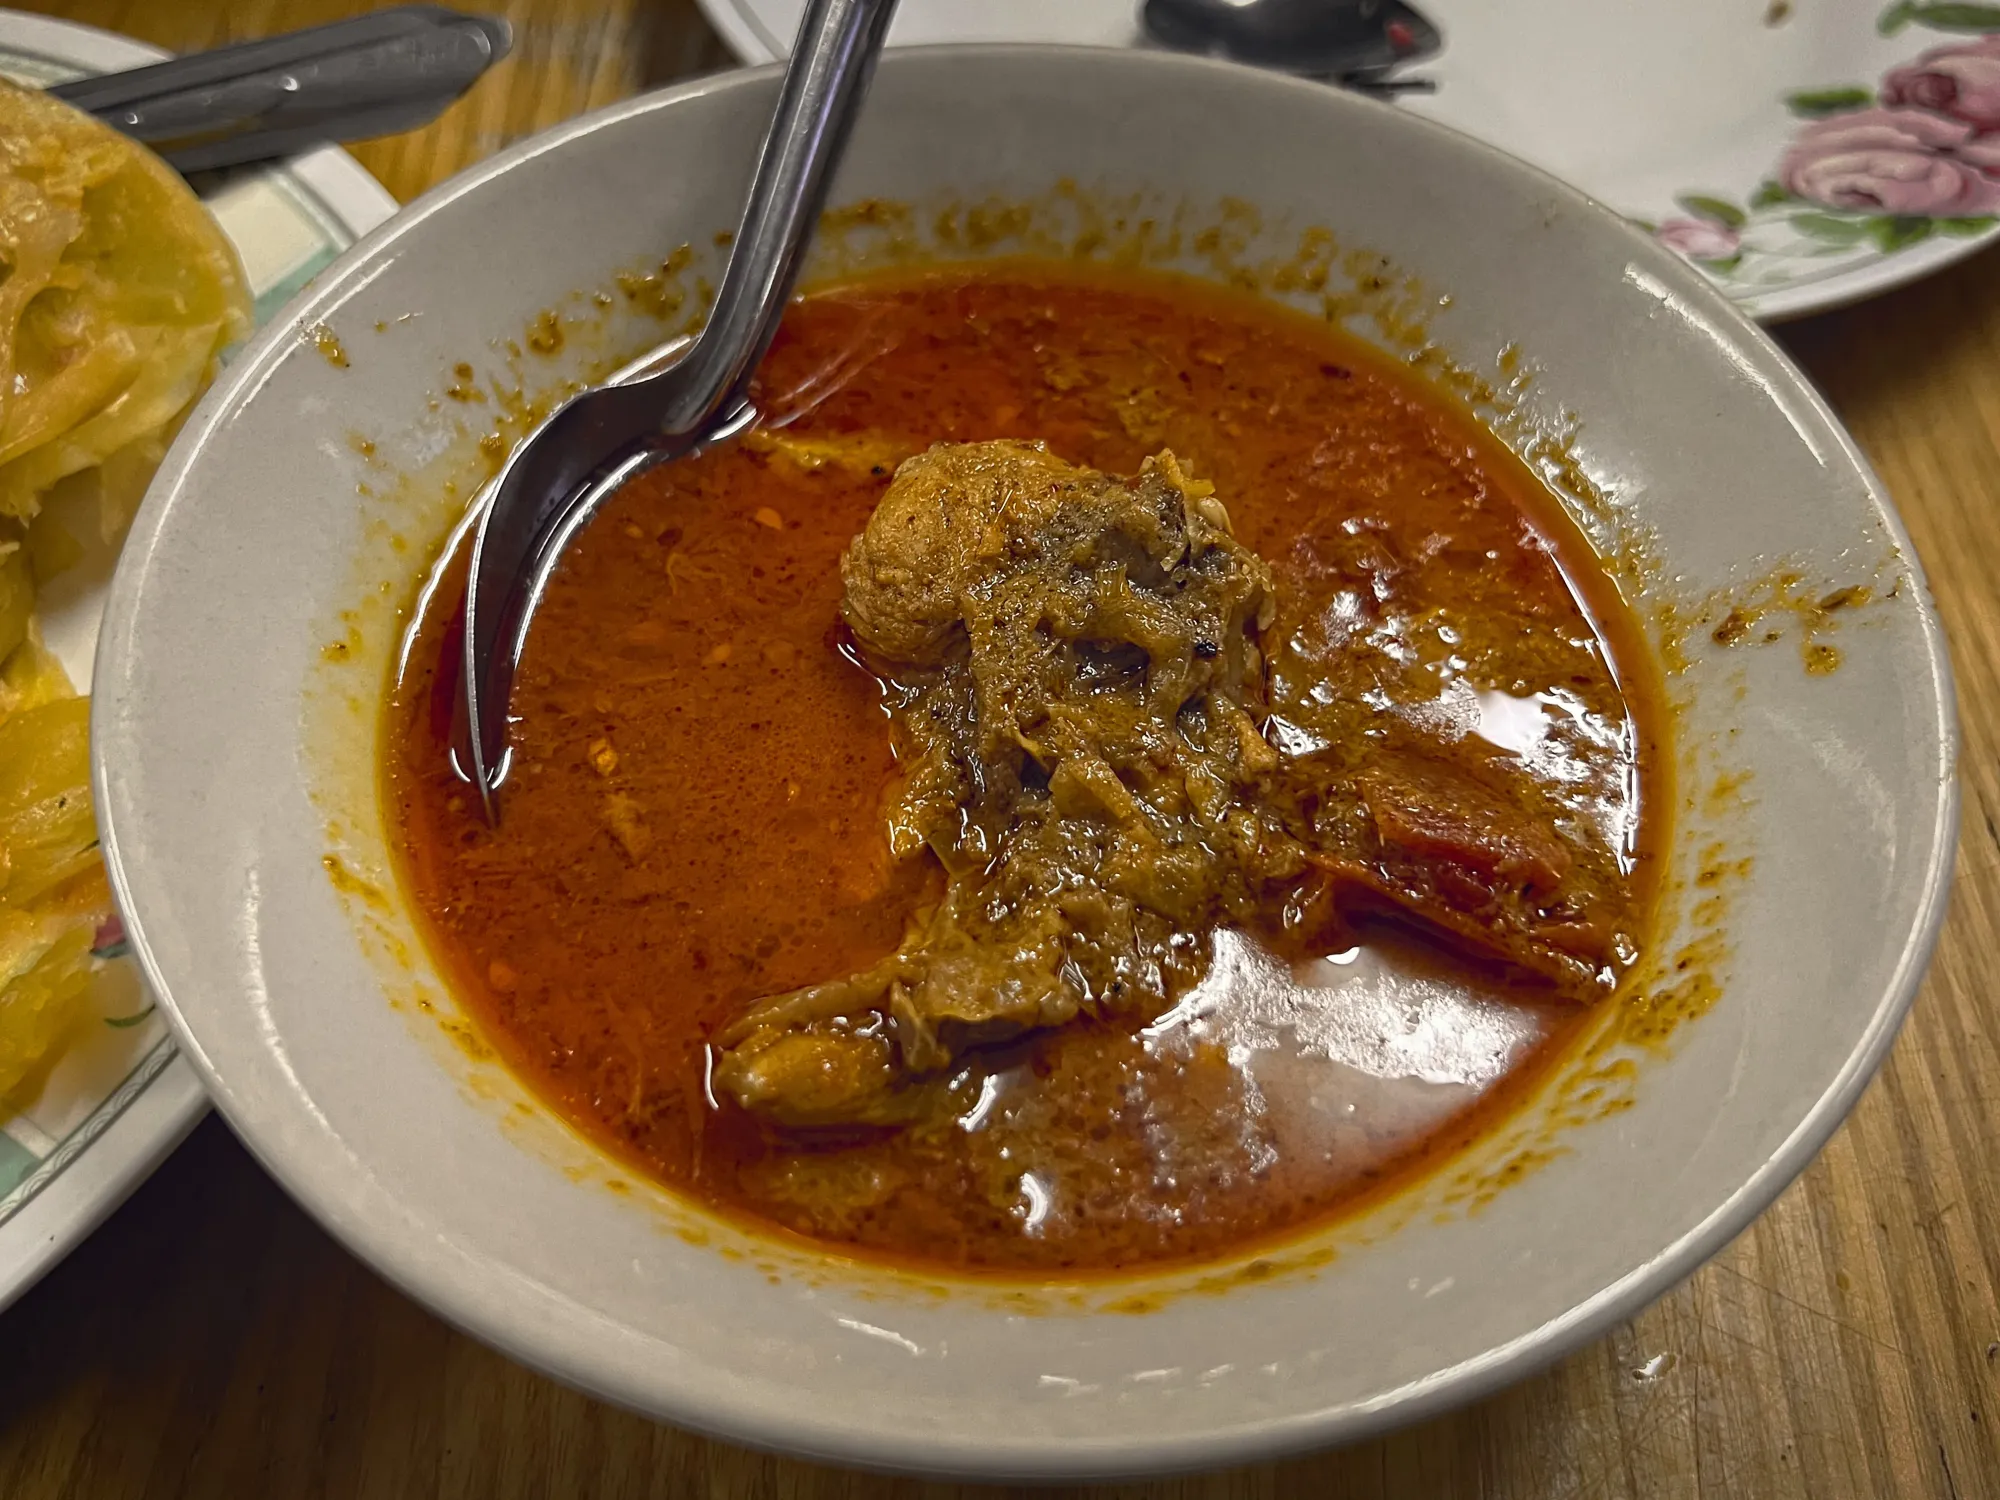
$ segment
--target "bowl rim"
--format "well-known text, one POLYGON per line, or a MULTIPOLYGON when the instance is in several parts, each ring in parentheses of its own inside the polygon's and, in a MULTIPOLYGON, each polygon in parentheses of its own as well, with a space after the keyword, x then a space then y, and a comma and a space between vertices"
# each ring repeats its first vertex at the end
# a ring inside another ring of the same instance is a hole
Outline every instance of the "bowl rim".
MULTIPOLYGON (((1403 113, 1401 128, 1434 137, 1539 191, 1562 199, 1628 241, 1633 259, 1700 314, 1733 357, 1777 379, 1796 419, 1810 418, 1829 447, 1828 464, 1858 476, 1916 586, 1913 594, 1937 707, 1937 799, 1918 907, 1890 977, 1854 1050, 1789 1134, 1753 1173, 1676 1241, 1558 1317, 1481 1354, 1361 1401, 1161 1437, 1102 1436, 1023 1440, 976 1432, 857 1431, 704 1384, 696 1373, 642 1383, 604 1370, 587 1333, 529 1317, 457 1275, 464 1251, 413 1243, 400 1227, 361 1213, 353 1172, 286 1156, 282 1108, 262 1109, 231 1087, 183 1016, 132 896, 117 788, 106 768, 145 749, 120 735, 121 714, 92 715, 92 763, 104 858, 136 958, 212 1101, 262 1166, 335 1238, 399 1289, 456 1328, 573 1388, 655 1419, 771 1452, 909 1475, 1056 1480, 1166 1474, 1274 1458, 1376 1435, 1468 1403, 1550 1365, 1663 1295, 1744 1230, 1808 1164, 1844 1120, 1889 1053, 1926 970, 1946 913, 1956 854, 1959 812, 1957 702, 1946 640, 1909 533, 1879 479, 1824 399, 1772 337, 1698 274, 1595 200, 1528 163, 1447 126, 1403 113)), ((115 662, 131 641, 140 585, 176 493, 230 407, 253 397, 294 343, 297 326, 329 317, 356 289, 354 272, 458 199, 571 142, 628 119, 718 92, 757 87, 782 75, 776 64, 715 74, 621 101, 549 128, 444 181, 355 243, 256 337, 188 420, 135 519, 113 581, 96 667, 100 684, 121 680, 115 662)), ((1092 67, 1231 74, 1259 89, 1309 91, 1336 110, 1393 108, 1303 80, 1187 54, 1041 44, 958 43, 894 48, 879 64, 892 72, 956 59, 1087 60, 1092 67)))

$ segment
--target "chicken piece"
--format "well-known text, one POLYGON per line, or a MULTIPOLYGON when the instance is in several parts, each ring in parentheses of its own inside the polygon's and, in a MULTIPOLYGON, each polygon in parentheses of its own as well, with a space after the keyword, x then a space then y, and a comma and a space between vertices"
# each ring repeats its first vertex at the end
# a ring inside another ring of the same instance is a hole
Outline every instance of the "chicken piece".
POLYGON ((1516 889, 1527 895, 1552 893, 1571 867, 1572 857, 1556 832, 1524 809, 1464 772, 1441 763, 1409 759, 1371 767, 1359 777, 1359 789, 1386 859, 1433 869, 1440 864, 1453 865, 1495 889, 1516 889))
POLYGON ((876 661, 908 667, 942 666, 954 646, 962 646, 967 626, 964 595, 995 572, 1012 541, 1005 525, 1010 520, 1033 537, 1084 472, 1051 455, 1041 443, 997 441, 955 446, 939 445, 905 462, 865 528, 842 559, 843 614, 859 643, 876 661))
POLYGON ((843 559, 844 618, 871 665, 925 700, 900 720, 915 752, 900 805, 891 812, 892 846, 901 855, 928 841, 950 869, 957 858, 987 860, 1001 829, 1015 817, 1023 782, 1046 783, 1071 812, 1090 799, 1131 829, 1140 815, 1128 791, 1134 781, 1175 780, 1185 761, 1176 716, 1203 720, 1203 730, 1235 740, 1227 758, 1241 759, 1248 710, 1262 703, 1262 663, 1255 632, 1269 621, 1269 575, 1260 559, 1235 542, 1211 486, 1189 479, 1165 453, 1128 483, 1067 464, 1038 444, 998 441, 935 448, 904 463, 868 526, 843 559))
POLYGON ((757 427, 739 439, 750 451, 779 458, 808 473, 831 467, 855 474, 888 474, 917 447, 895 435, 875 430, 805 439, 782 428, 757 427))
POLYGON ((1312 800, 1324 809, 1305 836, 1331 905, 1348 918, 1377 914, 1409 923, 1476 959, 1540 979, 1560 997, 1587 1002, 1604 993, 1619 962, 1618 902, 1557 828, 1526 775, 1497 763, 1472 771, 1438 755, 1404 749, 1376 753, 1349 779, 1321 789, 1312 800))
POLYGON ((1263 694, 1257 630, 1267 617, 1269 573, 1230 533, 1224 508, 1165 453, 1128 482, 1066 464, 1037 443, 993 442, 935 448, 906 462, 843 563, 844 619, 869 663, 891 686, 904 775, 887 812, 893 854, 934 851, 950 877, 943 900, 918 920, 896 953, 866 974, 763 1000, 720 1036, 715 1082, 742 1106, 781 1126, 882 1123, 902 1117, 963 1052, 1086 1015, 1158 1012, 1206 969, 1209 930, 1220 920, 1247 918, 1265 884, 1304 868, 1298 849, 1253 795, 1273 756, 1249 716, 1263 694))
POLYGON ((801 1128, 831 1123, 870 1126, 902 1124, 914 1115, 921 1095, 897 1088, 897 1057, 889 1038, 832 1027, 812 1029, 765 1026, 746 1037, 728 1056, 728 1088, 741 1106, 784 1128, 801 1128))

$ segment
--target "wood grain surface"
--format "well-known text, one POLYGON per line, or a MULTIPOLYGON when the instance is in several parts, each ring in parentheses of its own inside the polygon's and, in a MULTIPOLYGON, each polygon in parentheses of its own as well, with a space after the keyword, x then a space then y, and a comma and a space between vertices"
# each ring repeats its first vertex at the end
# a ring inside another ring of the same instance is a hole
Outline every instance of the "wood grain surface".
MULTIPOLYGON (((1689 1282, 1599 1343, 1489 1401, 1374 1443, 1270 1466, 1105 1490, 1139 1497, 1731 1497, 2000 1496, 2000 998, 2000 253, 1990 251, 1917 287, 1783 330, 1782 337, 1847 421, 1902 509, 1931 577, 1955 653, 1964 730, 1964 819, 1958 883, 1935 966, 1888 1066, 1823 1155, 1757 1224, 1689 1282)), ((0 1497, 508 1496, 955 1497, 985 1490, 894 1481, 763 1456, 652 1424, 567 1391, 445 1327, 339 1249, 274 1187, 224 1127, 212 1118, 120 1213, 0 1320, 0 1497)), ((517 37, 513 56, 432 127, 355 153, 405 200, 515 138, 586 109, 729 60, 687 0, 503 0, 517 37)), ((36 7, 184 50, 325 20, 358 8, 342 0, 55 0, 36 7)))

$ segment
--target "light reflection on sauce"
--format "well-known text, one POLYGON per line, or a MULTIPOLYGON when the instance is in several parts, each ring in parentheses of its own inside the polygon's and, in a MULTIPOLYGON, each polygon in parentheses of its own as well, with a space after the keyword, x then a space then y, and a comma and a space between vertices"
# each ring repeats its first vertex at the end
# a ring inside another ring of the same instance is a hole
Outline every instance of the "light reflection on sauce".
POLYGON ((1521 697, 1494 690, 1474 690, 1477 718, 1472 731, 1490 743, 1524 758, 1532 757, 1548 737, 1547 709, 1560 701, 1552 693, 1540 692, 1521 697))
POLYGON ((1362 948, 1290 965, 1241 932, 1226 929, 1217 935, 1215 966, 1179 1008, 1196 1038, 1221 1041, 1235 1067, 1254 1073, 1261 1058, 1290 1055, 1304 1061, 1319 1060, 1340 1071, 1326 1074, 1346 1086, 1355 1072, 1383 1081, 1409 1080, 1481 1090, 1503 1075, 1542 1034, 1533 1010, 1516 1000, 1480 996, 1464 977, 1437 978, 1399 966, 1379 948, 1362 948))
POLYGON ((1550 1014, 1497 994, 1484 995, 1461 973, 1434 971, 1416 954, 1396 954, 1376 945, 1291 965, 1239 931, 1218 933, 1216 966, 1189 999, 1186 1027, 1193 1038, 1218 1042, 1271 1124, 1276 1150, 1287 1158, 1320 1159, 1337 1171, 1358 1173, 1420 1140, 1470 1104, 1527 1056, 1550 1032, 1550 1014))
MULTIPOLYGON (((1127 1092, 1136 1100, 1154 1091, 1153 1078, 1207 1056, 1226 1063, 1233 1129, 1195 1129, 1172 1107, 1143 1110, 1134 1121, 1161 1218, 1175 1220, 1192 1207, 1178 1190, 1194 1179, 1221 1184, 1285 1170, 1322 1180, 1361 1180, 1382 1171, 1469 1108, 1558 1032, 1559 1009, 1531 1004, 1391 940, 1290 963, 1247 933, 1228 929, 1217 934, 1213 967, 1202 983, 1138 1036, 1145 1061, 1134 1060, 1127 1092)), ((1017 1162, 1020 1229, 1033 1236, 1089 1217, 1072 1163, 1036 1152, 1033 1068, 1024 1062, 983 1079, 975 1106, 958 1121, 967 1132, 995 1132, 996 1154, 1017 1162)))
POLYGON ((1022 1231, 1030 1236, 1039 1234, 1052 1206, 1052 1194, 1033 1172, 1024 1173, 1020 1181, 1020 1186, 1025 1205, 1022 1221, 1022 1231))

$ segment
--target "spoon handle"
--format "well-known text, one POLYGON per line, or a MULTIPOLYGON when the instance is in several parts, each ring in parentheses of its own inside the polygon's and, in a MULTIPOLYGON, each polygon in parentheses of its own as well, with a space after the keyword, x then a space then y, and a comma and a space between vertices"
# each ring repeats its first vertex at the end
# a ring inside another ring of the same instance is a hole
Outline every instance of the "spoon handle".
POLYGON ((665 434, 684 437, 741 402, 745 387, 775 334, 893 13, 896 0, 809 0, 771 125, 764 141, 747 202, 709 319, 674 383, 674 398, 660 423, 665 434))
POLYGON ((505 21, 424 5, 409 5, 118 72, 56 84, 48 92, 151 147, 177 169, 188 173, 295 153, 330 140, 352 141, 403 131, 432 119, 508 52, 512 35, 505 21))

